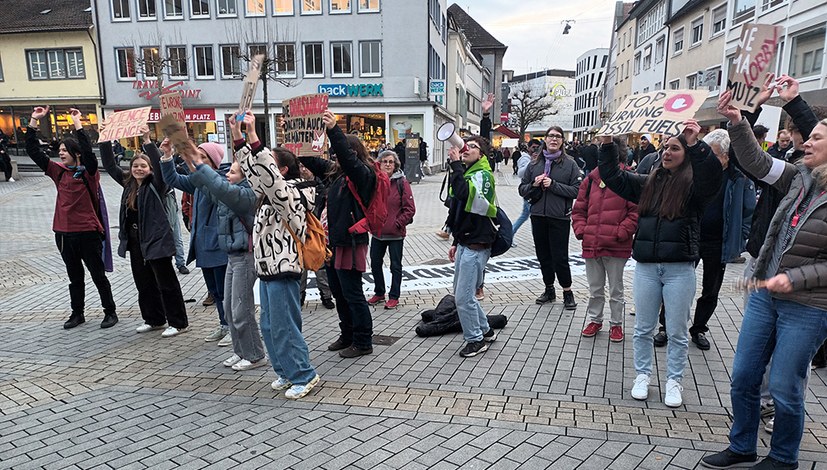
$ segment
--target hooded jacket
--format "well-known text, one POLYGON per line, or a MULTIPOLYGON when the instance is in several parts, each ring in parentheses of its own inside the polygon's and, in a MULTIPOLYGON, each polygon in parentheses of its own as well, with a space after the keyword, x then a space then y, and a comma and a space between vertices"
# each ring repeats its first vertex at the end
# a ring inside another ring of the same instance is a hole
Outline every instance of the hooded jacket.
POLYGON ((191 176, 190 181, 197 186, 208 193, 213 201, 217 204, 218 216, 218 244, 227 254, 248 252, 251 247, 251 237, 256 209, 256 196, 248 181, 245 179, 235 184, 231 183, 212 169, 209 165, 201 164, 191 176))
POLYGON ((584 258, 614 257, 627 259, 631 256, 633 236, 637 228, 638 216, 637 205, 622 198, 608 188, 601 180, 596 167, 584 180, 580 186, 579 192, 572 211, 572 223, 575 237, 582 241, 582 254, 584 258))
POLYGON ((497 229, 493 221, 497 211, 495 203, 495 182, 487 156, 483 156, 466 170, 461 160, 450 161, 450 202, 448 220, 448 226, 454 237, 453 244, 467 246, 471 244, 492 244, 496 238, 497 229))
POLYGON ((414 199, 410 183, 406 179, 402 170, 395 172, 390 178, 390 188, 387 199, 388 215, 384 225, 380 236, 374 237, 383 240, 396 240, 405 238, 406 234, 406 228, 413 220, 416 210, 414 199))

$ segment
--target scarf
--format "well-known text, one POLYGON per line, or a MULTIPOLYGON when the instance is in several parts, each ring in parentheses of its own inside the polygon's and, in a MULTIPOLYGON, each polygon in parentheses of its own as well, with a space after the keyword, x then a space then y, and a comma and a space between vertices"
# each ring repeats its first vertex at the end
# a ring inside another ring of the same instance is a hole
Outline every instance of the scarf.
POLYGON ((85 166, 81 165, 73 166, 68 166, 67 164, 66 168, 69 170, 74 172, 73 175, 73 179, 77 179, 81 178, 81 176, 86 170, 85 166))
POLYGON ((543 149, 543 154, 545 158, 545 163, 544 172, 545 176, 549 176, 551 170, 551 166, 553 162, 559 158, 562 154, 562 150, 552 153, 549 152, 545 149, 543 149))
POLYGON ((495 200, 495 182, 488 159, 483 156, 465 171, 464 176, 469 185, 469 193, 464 210, 469 213, 490 217, 496 217, 497 212, 497 208, 495 200))

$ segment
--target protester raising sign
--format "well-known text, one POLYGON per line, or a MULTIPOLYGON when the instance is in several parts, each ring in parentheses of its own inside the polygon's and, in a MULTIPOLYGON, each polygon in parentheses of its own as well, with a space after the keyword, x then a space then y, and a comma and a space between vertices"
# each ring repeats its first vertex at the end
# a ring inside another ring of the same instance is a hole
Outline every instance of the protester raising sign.
POLYGON ((254 99, 261 72, 261 69, 264 58, 264 54, 258 54, 253 57, 249 64, 249 66, 244 78, 242 93, 237 116, 238 122, 241 122, 246 111, 251 108, 253 99, 254 99))
POLYGON ((151 107, 142 107, 116 112, 112 114, 101 122, 99 128, 99 141, 103 142, 142 135, 147 129, 147 123, 151 109, 151 107))
POLYGON ((328 106, 329 94, 311 94, 296 97, 283 101, 284 119, 284 133, 283 146, 298 156, 318 156, 323 152, 326 144, 326 131, 322 116, 328 106))
POLYGON ((632 133, 658 134, 677 135, 683 130, 683 122, 693 117, 708 95, 708 91, 702 90, 663 90, 648 93, 629 96, 597 133, 597 135, 620 135, 632 133))
POLYGON ((185 114, 182 102, 182 94, 178 91, 160 95, 160 111, 161 117, 168 115, 172 115, 176 120, 182 123, 186 121, 185 114))
POLYGON ((781 27, 769 25, 748 23, 743 26, 734 61, 729 73, 727 88, 732 90, 732 99, 730 104, 735 107, 747 111, 754 112, 759 106, 756 99, 772 68, 778 51, 778 42, 781 31, 781 27))

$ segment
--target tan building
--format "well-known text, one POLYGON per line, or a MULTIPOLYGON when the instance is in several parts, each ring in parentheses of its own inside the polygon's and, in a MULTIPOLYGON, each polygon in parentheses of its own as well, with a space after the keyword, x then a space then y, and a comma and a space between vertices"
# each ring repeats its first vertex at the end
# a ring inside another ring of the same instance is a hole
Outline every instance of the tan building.
POLYGON ((635 18, 630 16, 626 11, 626 15, 616 30, 617 42, 617 55, 614 61, 615 67, 614 90, 612 99, 607 103, 608 107, 607 112, 611 113, 620 106, 627 97, 632 94, 632 85, 633 73, 632 69, 635 52, 635 32, 637 27, 635 18))

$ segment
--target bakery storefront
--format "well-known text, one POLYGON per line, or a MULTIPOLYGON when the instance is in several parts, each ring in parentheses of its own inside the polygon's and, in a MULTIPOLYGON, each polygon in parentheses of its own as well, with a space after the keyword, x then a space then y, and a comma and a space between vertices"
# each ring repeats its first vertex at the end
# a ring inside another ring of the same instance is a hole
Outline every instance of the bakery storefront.
POLYGON ((39 137, 46 142, 71 137, 74 126, 69 113, 69 107, 76 107, 82 114, 81 120, 84 128, 90 136, 93 143, 97 141, 98 127, 98 104, 75 104, 69 105, 63 104, 33 103, 10 106, 0 106, 0 128, 8 140, 9 153, 13 155, 20 155, 25 154, 25 133, 34 107, 49 104, 50 108, 48 120, 49 125, 44 125, 46 120, 41 121, 39 128, 39 137))

